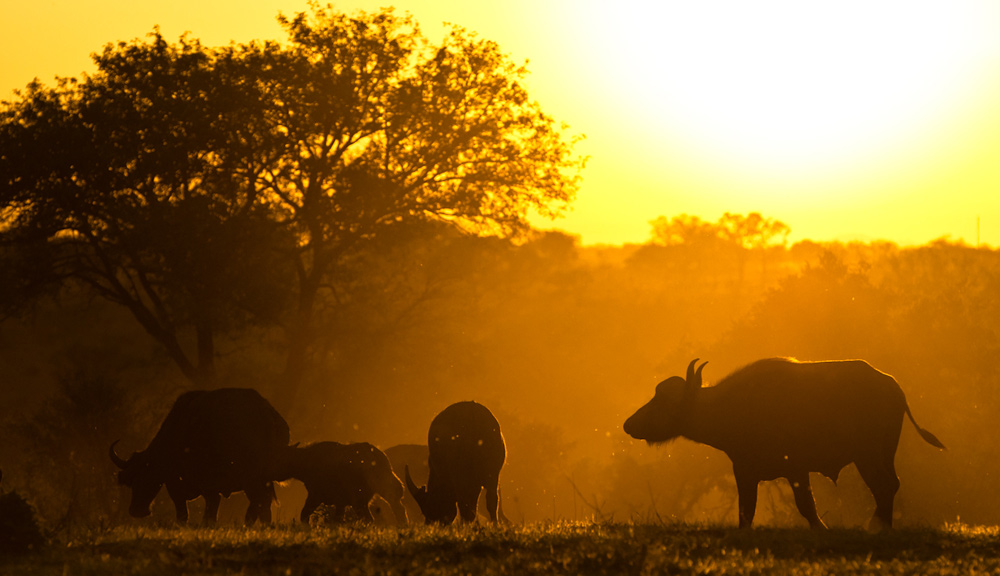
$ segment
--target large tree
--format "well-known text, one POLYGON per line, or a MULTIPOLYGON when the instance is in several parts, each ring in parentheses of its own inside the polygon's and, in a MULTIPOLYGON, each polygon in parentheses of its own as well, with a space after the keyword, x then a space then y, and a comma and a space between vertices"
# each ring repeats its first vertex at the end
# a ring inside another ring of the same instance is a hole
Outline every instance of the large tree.
POLYGON ((109 45, 95 58, 98 72, 48 88, 35 82, 0 110, 0 194, 4 255, 23 266, 7 268, 6 304, 16 310, 26 295, 70 278, 85 282, 103 296, 128 308, 145 329, 165 346, 186 377, 204 386, 214 381, 215 338, 221 331, 238 330, 249 320, 282 326, 287 357, 280 404, 290 405, 307 372, 316 336, 353 281, 348 264, 398 227, 420 222, 445 222, 466 233, 514 236, 526 229, 529 210, 554 215, 573 198, 583 160, 572 153, 574 140, 530 99, 522 84, 526 70, 510 62, 495 44, 455 27, 441 43, 428 42, 414 21, 388 10, 347 16, 312 4, 310 12, 279 18, 289 35, 286 43, 269 42, 208 48, 186 38, 170 45, 155 31, 148 40, 109 45))
POLYGON ((241 90, 239 77, 218 72, 225 66, 218 56, 187 38, 171 46, 155 31, 149 41, 110 45, 94 57, 99 71, 80 80, 63 79, 52 89, 33 82, 0 112, 0 195, 5 263, 3 305, 9 314, 46 289, 70 280, 84 284, 103 297, 128 308, 144 329, 161 343, 185 376, 201 386, 214 380, 215 335, 249 317, 240 311, 268 302, 251 302, 269 276, 259 273, 272 268, 262 248, 282 237, 262 203, 253 178, 262 171, 270 148, 251 117, 229 111, 260 109, 252 93, 241 90))

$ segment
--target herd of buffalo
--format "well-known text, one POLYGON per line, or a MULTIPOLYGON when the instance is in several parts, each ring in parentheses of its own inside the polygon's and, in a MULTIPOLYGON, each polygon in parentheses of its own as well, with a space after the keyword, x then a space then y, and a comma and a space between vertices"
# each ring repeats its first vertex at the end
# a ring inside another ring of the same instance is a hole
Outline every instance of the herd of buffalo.
MULTIPOLYGON (((363 521, 372 521, 369 504, 376 494, 388 502, 397 524, 406 523, 416 512, 408 513, 403 499, 408 491, 427 523, 452 523, 458 515, 466 522, 476 521, 481 493, 491 521, 503 521, 498 484, 507 451, 499 423, 487 407, 472 401, 453 403, 438 414, 430 423, 427 445, 401 445, 382 451, 368 443, 319 442, 303 446, 290 443, 288 424, 266 399, 252 389, 226 389, 186 392, 177 399, 148 447, 123 460, 110 445, 109 456, 119 469, 118 482, 131 489, 130 515, 148 517, 154 499, 165 485, 181 523, 188 520, 187 502, 202 496, 206 502, 203 524, 215 523, 221 498, 242 490, 249 500, 245 522, 270 522, 275 483, 293 478, 303 482, 308 494, 299 519, 306 523, 321 504, 331 508, 333 521, 342 521, 348 508, 363 521), (421 480, 426 485, 418 486, 410 470, 421 480), (406 486, 398 477, 401 467, 406 486)), ((731 458, 738 491, 739 527, 752 526, 759 482, 784 477, 790 482, 797 508, 813 528, 823 528, 809 484, 810 471, 835 479, 843 468, 853 462, 876 500, 872 528, 891 528, 894 496, 900 484, 893 463, 905 414, 925 441, 941 449, 945 447, 934 435, 917 425, 896 379, 861 360, 813 362, 776 358, 757 361, 732 373, 714 386, 702 386, 703 364, 691 361, 685 377, 671 377, 657 385, 654 397, 624 422, 624 431, 632 437, 652 443, 666 442, 680 436, 718 448, 731 458)))

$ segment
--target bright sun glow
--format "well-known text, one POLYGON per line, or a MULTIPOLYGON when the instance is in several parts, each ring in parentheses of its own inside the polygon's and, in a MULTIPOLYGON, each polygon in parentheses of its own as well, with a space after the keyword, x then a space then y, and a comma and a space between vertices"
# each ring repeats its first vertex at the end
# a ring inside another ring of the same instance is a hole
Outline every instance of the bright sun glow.
MULTIPOLYGON (((497 42, 517 63, 529 59, 528 91, 553 118, 588 136, 577 149, 590 157, 581 190, 568 215, 554 226, 582 235, 584 243, 644 242, 648 237, 648 221, 658 215, 688 213, 713 221, 724 213, 758 211, 791 225, 794 239, 886 238, 903 243, 923 243, 946 235, 977 243, 981 223, 983 242, 1000 247, 1000 0, 509 0, 499 3, 452 0, 344 0, 333 3, 337 11, 374 10, 390 4, 415 16, 427 35, 438 41, 447 20, 497 42)), ((306 0, 242 0, 139 2, 124 0, 80 0, 65 2, 9 2, 0 21, 0 100, 38 76, 49 84, 55 74, 74 76, 93 67, 87 55, 111 41, 143 37, 158 23, 169 41, 187 30, 209 45, 285 36, 273 17, 309 9, 306 0)), ((536 224, 548 228, 554 223, 540 217, 536 224)))
POLYGON ((933 134, 970 104, 969 95, 981 90, 982 70, 996 54, 996 19, 1000 17, 997 3, 893 1, 804 2, 800 0, 670 2, 630 0, 616 4, 591 3, 578 15, 595 72, 610 75, 607 87, 615 100, 628 101, 652 134, 672 134, 686 148, 727 169, 778 174, 780 178, 805 178, 829 171, 866 170, 933 134))

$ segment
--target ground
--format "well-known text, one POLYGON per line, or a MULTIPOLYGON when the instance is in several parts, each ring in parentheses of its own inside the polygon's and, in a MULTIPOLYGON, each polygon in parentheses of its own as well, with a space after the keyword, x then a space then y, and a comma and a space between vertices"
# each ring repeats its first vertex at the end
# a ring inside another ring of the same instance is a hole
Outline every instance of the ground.
POLYGON ((19 556, 0 557, 0 574, 122 575, 126 574, 203 575, 230 574, 306 575, 317 574, 612 574, 616 575, 689 574, 949 574, 1000 573, 1000 528, 956 524, 937 528, 907 528, 874 534, 859 530, 756 529, 747 531, 718 527, 581 523, 557 523, 507 527, 484 526, 436 528, 415 525, 400 530, 361 526, 308 528, 287 525, 261 528, 224 527, 215 529, 122 527, 73 537, 58 536, 42 549, 19 556))

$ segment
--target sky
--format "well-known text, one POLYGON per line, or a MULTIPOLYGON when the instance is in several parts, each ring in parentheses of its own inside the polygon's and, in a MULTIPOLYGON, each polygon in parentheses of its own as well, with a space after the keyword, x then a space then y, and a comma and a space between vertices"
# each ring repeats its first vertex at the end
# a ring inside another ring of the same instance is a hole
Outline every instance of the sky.
MULTIPOLYGON (((638 243, 649 240, 651 219, 688 213, 713 222, 724 213, 758 212, 791 226, 790 240, 889 240, 905 246, 941 239, 1000 247, 1000 3, 993 0, 812 0, 697 0, 508 0, 500 4, 449 0, 352 0, 333 4, 347 13, 390 5, 413 15, 430 38, 439 38, 447 21, 496 42, 517 63, 528 61, 528 91, 549 115, 586 137, 577 150, 590 157, 578 196, 567 215, 555 221, 536 220, 537 227, 560 229, 579 236, 584 245, 638 243)), ((8 100, 35 77, 50 85, 56 76, 76 76, 94 70, 89 56, 110 42, 144 37, 157 24, 169 41, 187 31, 207 45, 285 37, 274 17, 307 10, 305 0, 172 0, 168 3, 115 0, 0 0, 0 99, 8 100)))

